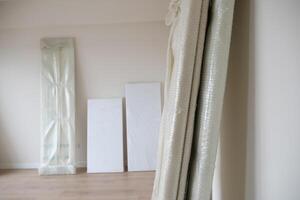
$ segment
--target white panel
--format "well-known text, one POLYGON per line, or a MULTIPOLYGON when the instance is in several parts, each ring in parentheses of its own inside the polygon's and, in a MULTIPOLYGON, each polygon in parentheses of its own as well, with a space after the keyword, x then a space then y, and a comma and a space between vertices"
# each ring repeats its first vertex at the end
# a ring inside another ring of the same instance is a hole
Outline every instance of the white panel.
POLYGON ((123 172, 123 134, 122 103, 122 99, 94 99, 92 100, 88 100, 88 124, 87 165, 87 169, 88 173, 107 172, 123 172))
POLYGON ((158 136, 160 123, 161 111, 161 90, 160 83, 141 83, 137 84, 128 84, 125 86, 126 92, 126 99, 127 133, 128 159, 128 171, 140 171, 155 170, 156 166, 156 158, 158 142, 158 136))

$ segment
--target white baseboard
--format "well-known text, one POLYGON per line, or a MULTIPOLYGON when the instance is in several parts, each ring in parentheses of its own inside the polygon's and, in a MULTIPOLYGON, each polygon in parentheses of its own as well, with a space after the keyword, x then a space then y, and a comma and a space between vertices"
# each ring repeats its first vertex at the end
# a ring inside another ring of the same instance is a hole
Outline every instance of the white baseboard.
POLYGON ((39 163, 0 163, 0 169, 37 169, 39 167, 39 163))
MULTIPOLYGON (((0 163, 0 169, 38 169, 40 165, 39 163, 0 163)), ((85 168, 87 166, 87 162, 85 161, 80 161, 76 163, 76 167, 79 168, 85 168)))

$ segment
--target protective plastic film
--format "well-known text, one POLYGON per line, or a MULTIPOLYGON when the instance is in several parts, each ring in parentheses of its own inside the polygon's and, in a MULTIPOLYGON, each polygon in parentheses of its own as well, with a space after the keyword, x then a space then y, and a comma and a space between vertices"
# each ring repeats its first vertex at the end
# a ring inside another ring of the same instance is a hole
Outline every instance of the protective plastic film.
POLYGON ((187 180, 194 125, 194 117, 201 76, 201 67, 205 36, 206 30, 207 16, 209 4, 209 0, 172 0, 169 7, 169 11, 166 21, 171 27, 168 49, 167 68, 166 72, 164 105, 160 127, 159 145, 158 154, 158 161, 155 180, 152 197, 152 200, 184 200, 187 187, 187 180))
POLYGON ((74 64, 74 43, 72 38, 46 38, 41 40, 41 53, 42 57, 41 78, 41 163, 39 171, 40 175, 63 174, 73 174, 76 172, 75 163, 75 103, 74 64))
POLYGON ((214 166, 218 141, 220 121, 226 76, 231 32, 234 0, 172 0, 169 8, 170 12, 167 16, 167 24, 171 25, 168 50, 168 66, 166 71, 165 94, 165 100, 160 128, 159 156, 153 192, 151 200, 209 200, 210 198, 214 166))
POLYGON ((202 69, 201 87, 199 92, 198 105, 196 112, 195 125, 192 150, 189 170, 188 191, 187 200, 209 200, 211 197, 212 184, 214 172, 216 156, 220 131, 220 125, 223 102, 226 80, 228 64, 228 60, 230 45, 233 14, 235 0, 213 0, 211 3, 211 13, 210 20, 208 24, 202 69))

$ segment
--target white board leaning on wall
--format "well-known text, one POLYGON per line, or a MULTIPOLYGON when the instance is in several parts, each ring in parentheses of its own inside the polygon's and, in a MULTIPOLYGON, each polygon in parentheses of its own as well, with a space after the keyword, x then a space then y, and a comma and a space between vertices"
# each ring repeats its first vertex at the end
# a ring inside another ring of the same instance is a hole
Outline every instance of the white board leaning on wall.
POLYGON ((125 88, 126 106, 127 135, 128 159, 128 171, 148 171, 156 169, 156 162, 158 143, 159 128, 160 124, 161 114, 161 87, 160 83, 134 83, 130 84, 126 84, 125 88))
POLYGON ((87 161, 87 173, 113 172, 123 172, 124 167, 123 162, 123 133, 122 98, 114 98, 112 99, 92 99, 88 100, 88 138, 87 161))

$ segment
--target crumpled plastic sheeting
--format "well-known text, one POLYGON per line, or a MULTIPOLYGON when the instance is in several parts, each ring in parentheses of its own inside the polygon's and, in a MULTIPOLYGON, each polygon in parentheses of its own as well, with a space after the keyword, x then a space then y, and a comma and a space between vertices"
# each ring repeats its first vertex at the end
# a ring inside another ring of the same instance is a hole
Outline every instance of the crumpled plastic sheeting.
POLYGON ((171 200, 184 199, 186 188, 187 175, 191 149, 194 123, 194 117, 196 106, 196 102, 199 88, 204 41, 206 30, 207 16, 209 0, 176 0, 171 2, 167 16, 166 23, 171 25, 171 29, 169 39, 167 65, 165 84, 165 99, 160 129, 158 157, 157 167, 155 181, 152 196, 152 200, 171 200))
POLYGON ((39 175, 64 174, 73 174, 76 172, 75 163, 75 105, 74 60, 74 41, 70 38, 46 38, 41 40, 42 65, 41 70, 41 164, 39 170, 39 175))
POLYGON ((168 52, 168 66, 166 75, 165 92, 165 101, 160 130, 159 157, 152 197, 152 200, 181 200, 185 199, 200 200, 209 200, 211 192, 213 172, 219 133, 219 129, 226 75, 231 31, 234 0, 214 0, 210 2, 208 0, 173 0, 170 5, 170 12, 167 18, 167 23, 172 25, 170 34, 168 52), (204 56, 202 60, 204 44, 204 37, 205 41, 204 56), (197 108, 197 114, 195 118, 196 106, 197 108), (205 35, 208 25, 208 31, 205 37, 205 35), (194 122, 196 122, 196 126, 194 130, 194 122), (207 18, 208 10, 210 16, 207 18), (211 2, 212 7, 208 8, 211 2))

